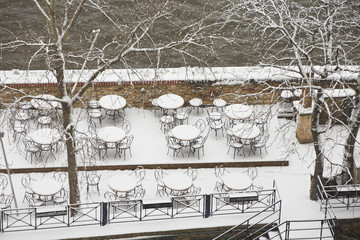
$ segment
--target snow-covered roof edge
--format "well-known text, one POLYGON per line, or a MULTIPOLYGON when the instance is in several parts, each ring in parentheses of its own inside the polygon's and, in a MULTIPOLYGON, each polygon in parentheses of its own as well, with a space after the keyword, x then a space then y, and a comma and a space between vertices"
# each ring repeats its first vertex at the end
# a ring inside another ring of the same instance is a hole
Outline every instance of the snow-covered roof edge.
MULTIPOLYGON (((108 69, 98 76, 95 82, 107 82, 152 81, 172 81, 176 80, 187 81, 217 81, 221 84, 239 84, 249 80, 258 81, 270 80, 273 81, 281 81, 301 78, 300 75, 293 71, 281 69, 273 67, 209 67, 205 68, 195 67, 180 67, 182 68, 142 69, 108 69)), ((0 84, 56 83, 55 79, 53 75, 50 71, 42 70, 29 70, 31 71, 13 69, 9 71, 0 71, 0 84)), ((67 70, 65 73, 66 82, 85 82, 95 70, 67 70)), ((340 73, 335 73, 327 79, 334 80, 340 79, 345 80, 353 80, 358 77, 358 73, 354 73, 349 71, 345 71, 340 73)), ((359 66, 355 66, 347 69, 355 70, 359 70, 359 66)))

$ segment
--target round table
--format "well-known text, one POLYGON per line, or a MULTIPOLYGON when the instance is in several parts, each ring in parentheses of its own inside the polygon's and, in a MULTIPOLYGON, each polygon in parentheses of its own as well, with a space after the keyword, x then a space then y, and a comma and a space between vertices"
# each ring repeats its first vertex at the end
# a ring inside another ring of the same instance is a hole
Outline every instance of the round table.
POLYGON ((229 118, 233 120, 242 120, 246 119, 250 117, 252 113, 252 107, 247 105, 241 104, 234 104, 227 106, 225 109, 225 115, 229 118))
POLYGON ((122 97, 118 95, 108 95, 101 97, 99 100, 99 105, 103 108, 107 110, 115 111, 124 108, 126 105, 126 100, 122 97))
POLYGON ((192 125, 179 125, 175 127, 174 127, 171 131, 172 136, 179 140, 184 141, 189 141, 197 139, 200 135, 200 133, 199 129, 192 125))
POLYGON ((261 134, 261 131, 259 127, 253 124, 249 123, 238 123, 232 128, 228 130, 230 134, 237 137, 241 139, 247 140, 251 140, 256 138, 257 137, 261 134))
POLYGON ((33 181, 31 183, 30 187, 33 192, 38 195, 41 196, 47 197, 48 196, 53 196, 59 192, 63 186, 64 185, 60 182, 53 180, 55 179, 49 178, 44 178, 44 179, 33 181))
POLYGON ((108 185, 110 189, 116 192, 122 192, 124 193, 132 191, 136 188, 137 183, 137 179, 135 177, 128 175, 116 175, 112 177, 111 177, 108 182, 108 185))
POLYGON ((61 139, 61 137, 59 131, 56 129, 48 128, 44 128, 42 129, 38 129, 28 134, 29 137, 36 143, 42 145, 51 145, 55 143, 61 139))
POLYGON ((229 189, 235 191, 239 191, 248 189, 252 185, 252 181, 250 177, 245 174, 241 173, 229 173, 221 177, 225 186, 229 189))
POLYGON ((55 108, 60 108, 61 106, 60 102, 55 101, 51 101, 56 99, 56 97, 52 95, 48 94, 41 94, 43 95, 38 95, 33 98, 30 102, 33 107, 37 109, 41 109, 48 110, 55 108))
POLYGON ((112 126, 106 126, 108 127, 104 127, 97 130, 97 137, 101 140, 107 143, 115 143, 120 141, 124 139, 126 135, 125 134, 124 130, 120 127, 112 126))
POLYGON ((184 174, 170 174, 165 176, 164 175, 163 181, 166 187, 173 191, 185 191, 189 189, 193 184, 193 183, 190 177, 184 174))
POLYGON ((184 102, 184 100, 181 96, 174 94, 166 94, 161 96, 157 99, 157 103, 161 108, 169 110, 174 110, 183 106, 184 102))

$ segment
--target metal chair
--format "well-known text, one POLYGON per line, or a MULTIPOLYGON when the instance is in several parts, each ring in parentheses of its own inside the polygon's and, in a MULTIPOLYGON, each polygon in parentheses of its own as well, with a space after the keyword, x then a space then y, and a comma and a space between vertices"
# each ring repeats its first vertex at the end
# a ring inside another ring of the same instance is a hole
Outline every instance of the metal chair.
POLYGON ((216 177, 217 180, 215 184, 214 190, 219 191, 217 192, 222 192, 226 191, 224 185, 222 178, 226 173, 229 173, 229 171, 221 165, 222 166, 216 166, 214 169, 214 173, 216 177))
POLYGON ((228 140, 227 140, 229 147, 227 153, 227 155, 232 147, 234 150, 233 160, 234 158, 235 160, 235 155, 237 151, 237 154, 239 154, 241 149, 243 150, 243 155, 245 156, 244 148, 244 144, 239 141, 236 137, 231 135, 227 135, 228 140))
POLYGON ((262 159, 262 149, 264 149, 267 154, 267 152, 266 145, 269 138, 269 134, 264 134, 262 135, 261 135, 260 139, 251 143, 251 148, 249 154, 252 152, 255 154, 257 149, 259 149, 260 155, 262 159))
POLYGON ((207 140, 210 130, 210 129, 206 132, 208 133, 204 136, 202 136, 194 142, 190 144, 190 150, 189 155, 192 151, 194 157, 196 150, 198 153, 198 160, 200 157, 200 151, 202 148, 202 152, 204 156, 204 147, 205 143, 207 140))
POLYGON ((69 198, 69 191, 67 189, 63 188, 62 188, 60 192, 58 193, 60 194, 55 195, 53 199, 54 204, 57 205, 61 205, 67 203, 69 198))
POLYGON ((30 188, 31 182, 35 179, 32 179, 28 173, 27 173, 23 175, 21 179, 21 183, 25 190, 25 193, 23 201, 23 203, 26 198, 26 195, 34 195, 32 190, 30 188))
POLYGON ((190 167, 188 167, 188 169, 183 173, 190 177, 193 182, 197 177, 198 175, 198 171, 197 170, 190 167))
POLYGON ((40 146, 36 143, 30 138, 26 137, 25 137, 22 139, 25 147, 26 155, 25 153, 25 158, 28 159, 28 154, 30 154, 30 160, 32 164, 33 160, 34 158, 36 162, 37 160, 38 162, 41 152, 40 146))
POLYGON ((45 202, 41 200, 40 199, 35 197, 34 194, 33 194, 26 192, 25 191, 25 195, 24 199, 26 199, 29 204, 30 207, 37 207, 44 206, 45 204, 45 202))
POLYGON ((25 136, 27 132, 28 128, 28 124, 27 122, 19 121, 15 120, 17 119, 11 118, 9 119, 10 129, 11 130, 13 137, 15 143, 17 141, 21 138, 18 138, 19 134, 21 136, 25 136))
POLYGON ((224 122, 220 119, 221 120, 215 120, 209 117, 206 118, 209 125, 210 129, 215 131, 215 135, 217 138, 217 132, 221 130, 222 132, 223 137, 224 135, 223 130, 224 126, 224 122))
POLYGON ((124 131, 127 136, 130 132, 131 128, 131 123, 129 121, 125 120, 121 123, 120 127, 121 127, 124 131))
POLYGON ((160 129, 164 131, 164 133, 169 130, 170 130, 174 127, 175 123, 175 120, 173 116, 169 115, 165 115, 161 117, 159 121, 160 121, 161 124, 160 129))
POLYGON ((101 175, 96 174, 98 173, 92 172, 94 173, 87 173, 86 176, 87 192, 88 193, 89 193, 90 187, 96 187, 98 194, 100 195, 99 185, 101 177, 101 175))
POLYGON ((188 121, 189 117, 192 110, 192 108, 186 108, 185 110, 179 113, 178 112, 174 112, 174 119, 179 121, 181 126, 183 124, 185 120, 186 120, 188 124, 188 121))
POLYGON ((11 207, 11 204, 13 200, 13 196, 11 194, 9 195, 1 194, 0 197, 0 210, 2 210, 7 209, 11 207))
POLYGON ((182 145, 178 143, 173 139, 175 138, 173 138, 168 135, 166 135, 165 138, 166 138, 168 150, 167 155, 169 154, 170 149, 173 150, 173 158, 175 158, 175 156, 179 156, 178 155, 181 151, 183 156, 184 156, 182 150, 182 145))
POLYGON ((5 175, 1 174, 0 177, 0 190, 2 190, 2 191, 7 187, 8 183, 8 179, 5 175))
POLYGON ((67 174, 66 172, 62 172, 62 171, 57 170, 53 172, 53 179, 59 182, 63 182, 62 183, 66 181, 67 179, 67 174))
POLYGON ((202 134, 206 128, 206 122, 202 119, 198 119, 193 126, 194 126, 200 131, 200 135, 202 135, 202 134))
POLYGON ((104 198, 108 201, 114 201, 118 200, 117 197, 117 195, 113 192, 108 191, 104 193, 104 198))
POLYGON ((115 157, 118 153, 119 154, 120 158, 123 153, 124 155, 124 160, 126 160, 126 150, 129 150, 130 156, 132 156, 131 149, 131 145, 133 141, 134 137, 134 135, 132 134, 128 136, 122 142, 118 143, 116 143, 116 152, 115 157))
POLYGON ((137 185, 135 186, 139 187, 141 186, 142 188, 142 183, 146 175, 146 172, 144 168, 145 167, 139 166, 129 175, 134 174, 138 181, 137 180, 137 185))
POLYGON ((163 181, 164 174, 165 174, 161 168, 157 168, 154 173, 154 176, 156 180, 157 184, 157 188, 156 195, 161 197, 169 195, 166 187, 164 182, 163 181))
MULTIPOLYGON (((246 171, 242 172, 245 173, 249 176, 251 180, 254 181, 258 175, 258 172, 256 167, 249 167, 246 171)), ((264 188, 261 186, 257 186, 253 184, 253 182, 252 183, 250 187, 251 190, 261 190, 264 188)))

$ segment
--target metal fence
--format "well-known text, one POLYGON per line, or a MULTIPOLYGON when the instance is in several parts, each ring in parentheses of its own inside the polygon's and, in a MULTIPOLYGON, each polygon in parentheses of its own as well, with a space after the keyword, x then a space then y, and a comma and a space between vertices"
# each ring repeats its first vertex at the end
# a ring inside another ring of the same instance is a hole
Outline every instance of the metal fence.
POLYGON ((166 198, 162 198, 151 200, 147 199, 77 204, 62 206, 49 206, 34 208, 12 209, 6 209, 1 211, 0 228, 1 232, 21 231, 43 229, 71 227, 89 225, 97 225, 101 226, 114 223, 129 222, 150 221, 164 219, 191 218, 198 217, 206 218, 217 215, 236 214, 255 214, 262 211, 274 211, 275 196, 276 190, 271 188, 270 190, 248 191, 237 193, 219 193, 200 195, 177 196, 166 198))

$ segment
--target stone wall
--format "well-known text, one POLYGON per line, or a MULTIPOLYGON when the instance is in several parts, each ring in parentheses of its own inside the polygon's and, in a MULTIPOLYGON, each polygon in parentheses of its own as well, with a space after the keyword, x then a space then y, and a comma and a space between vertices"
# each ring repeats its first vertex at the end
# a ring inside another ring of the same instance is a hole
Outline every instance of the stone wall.
MULTIPOLYGON (((183 97, 186 105, 190 99, 197 97, 202 99, 204 104, 211 104, 212 100, 220 96, 229 103, 240 103, 246 101, 250 104, 270 104, 279 99, 279 91, 264 90, 267 86, 254 83, 243 84, 239 85, 224 85, 211 81, 161 81, 157 82, 147 81, 143 82, 137 82, 121 84, 114 82, 102 82, 91 85, 83 96, 82 100, 85 101, 91 99, 98 99, 102 96, 110 94, 115 94, 122 95, 127 101, 127 107, 142 107, 147 108, 151 107, 151 99, 167 93, 172 93, 177 94, 183 97), (241 95, 250 95, 246 97, 238 97, 241 95)), ((49 94, 56 95, 57 89, 55 83, 42 83, 40 84, 9 84, 8 86, 18 89, 30 95, 49 94)), ((20 93, 14 94, 12 90, 5 92, 0 92, 0 97, 4 100, 1 102, 12 102, 14 98, 18 98, 24 95, 20 93)), ((81 107, 81 103, 77 103, 77 107, 81 107)))

